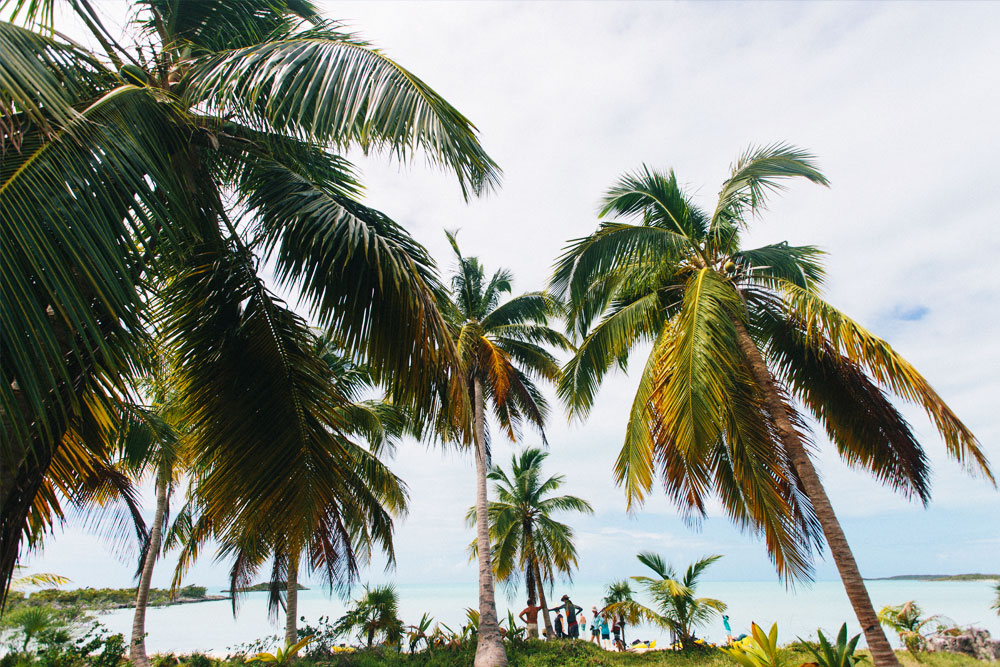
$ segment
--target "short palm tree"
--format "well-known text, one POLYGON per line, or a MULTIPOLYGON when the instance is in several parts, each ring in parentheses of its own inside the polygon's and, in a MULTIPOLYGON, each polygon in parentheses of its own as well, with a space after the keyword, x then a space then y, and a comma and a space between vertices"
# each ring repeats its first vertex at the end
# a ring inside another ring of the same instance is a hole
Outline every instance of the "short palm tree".
POLYGON ((302 299, 317 323, 334 327, 350 354, 376 363, 374 371, 398 400, 429 408, 450 386, 460 398, 460 385, 453 382, 454 348, 436 308, 433 262, 405 230, 383 214, 364 205, 353 165, 335 153, 354 148, 407 160, 419 153, 455 173, 466 197, 496 188, 500 172, 479 144, 474 126, 426 84, 373 46, 320 15, 309 0, 143 0, 134 4, 133 30, 123 44, 102 25, 92 0, 76 0, 68 5, 99 47, 95 52, 68 41, 52 30, 54 0, 3 2, 8 14, 30 27, 0 20, 0 342, 0 430, 0 590, 5 593, 22 539, 36 541, 56 507, 43 486, 64 486, 75 499, 73 481, 86 475, 72 466, 90 452, 99 463, 108 457, 88 439, 71 450, 71 435, 123 418, 122 399, 132 396, 147 364, 148 334, 161 329, 172 342, 174 369, 203 462, 254 462, 235 468, 250 477, 216 479, 210 489, 237 480, 239 488, 266 487, 280 469, 285 442, 332 420, 330 396, 316 389, 322 367, 294 362, 308 354, 307 325, 265 285, 259 269, 267 265, 281 286, 302 299))
POLYGON ((880 623, 896 633, 907 650, 914 654, 922 650, 926 645, 925 628, 932 624, 940 624, 942 617, 935 615, 923 618, 923 610, 915 601, 911 600, 901 605, 895 606, 886 606, 879 611, 878 618, 880 623))
POLYGON ((334 631, 340 635, 355 635, 370 648, 377 642, 391 646, 399 646, 403 635, 404 624, 398 617, 398 595, 392 584, 372 587, 366 586, 364 594, 349 607, 344 615, 335 622, 334 631))
MULTIPOLYGON (((529 605, 534 605, 536 596, 544 610, 543 617, 549 637, 552 631, 544 589, 545 582, 552 582, 557 574, 570 575, 577 564, 577 554, 572 527, 553 519, 555 512, 578 512, 592 514, 594 510, 587 501, 572 495, 552 496, 564 482, 564 476, 557 475, 542 479, 542 464, 549 454, 537 448, 528 448, 511 457, 510 475, 500 467, 493 467, 487 476, 494 484, 497 500, 488 502, 488 521, 492 548, 491 559, 496 580, 516 582, 523 576, 529 605)), ((465 517, 471 526, 476 526, 478 515, 474 505, 465 517)), ((473 554, 478 552, 477 541, 472 544, 473 554)))
MULTIPOLYGON (((458 263, 451 280, 452 296, 441 304, 441 309, 452 331, 473 412, 471 429, 476 450, 477 497, 476 502, 477 554, 479 570, 479 603, 481 617, 475 663, 479 667, 506 665, 506 656, 501 639, 496 608, 488 522, 487 475, 490 466, 488 433, 485 414, 488 403, 501 428, 512 441, 518 440, 522 423, 527 422, 541 431, 548 411, 546 401, 534 382, 535 378, 556 382, 559 376, 559 365, 545 345, 567 350, 571 347, 565 337, 547 326, 547 319, 556 313, 556 303, 544 292, 525 293, 501 303, 503 296, 511 292, 511 274, 502 268, 488 278, 485 269, 475 257, 463 257, 453 233, 447 233, 458 263)), ((455 425, 447 423, 440 428, 446 435, 455 425)))
POLYGON ((609 605, 608 612, 626 618, 632 623, 643 621, 669 630, 684 649, 694 646, 695 630, 710 621, 714 615, 725 611, 726 605, 717 599, 696 597, 698 580, 705 570, 722 556, 709 556, 692 563, 681 576, 657 554, 645 552, 637 555, 638 560, 654 572, 657 577, 635 576, 631 578, 642 585, 652 602, 652 606, 646 606, 634 601, 623 601, 609 605))
POLYGON ((703 516, 706 496, 714 491, 736 524, 763 536, 780 575, 790 578, 810 576, 813 551, 825 536, 878 666, 898 663, 881 629, 856 563, 808 453, 809 433, 800 408, 814 415, 847 463, 868 469, 885 484, 928 501, 928 460, 907 422, 888 398, 889 392, 924 408, 943 438, 950 456, 993 479, 977 439, 914 368, 885 342, 820 298, 823 275, 818 248, 780 243, 753 249, 741 248, 740 236, 763 210, 768 195, 792 177, 827 184, 809 154, 785 144, 748 150, 736 161, 712 212, 699 209, 681 189, 674 174, 645 168, 622 177, 606 195, 601 215, 637 219, 635 225, 618 220, 603 222, 593 235, 574 241, 559 260, 553 281, 554 293, 568 298, 569 324, 582 340, 576 355, 565 368, 558 392, 576 415, 587 414, 602 378, 612 366, 626 364, 630 350, 643 341, 652 345, 631 410, 615 473, 631 504, 643 500, 658 473, 667 492, 690 520, 703 516))
POLYGON ((405 512, 407 498, 404 485, 379 458, 379 454, 393 448, 404 432, 413 433, 408 413, 386 401, 362 398, 376 390, 370 369, 350 362, 329 331, 314 335, 312 356, 325 366, 334 396, 335 424, 301 441, 273 484, 259 495, 235 496, 228 500, 237 519, 230 523, 217 522, 212 506, 220 506, 219 497, 203 487, 212 484, 217 471, 195 469, 189 500, 170 542, 182 545, 173 586, 179 587, 184 574, 209 539, 217 542, 219 558, 231 558, 230 585, 235 606, 240 590, 255 581, 261 568, 270 564, 269 610, 275 617, 284 606, 286 643, 297 642, 297 618, 298 575, 302 563, 325 578, 332 591, 345 592, 374 548, 382 551, 394 563, 392 538, 393 518, 405 512))

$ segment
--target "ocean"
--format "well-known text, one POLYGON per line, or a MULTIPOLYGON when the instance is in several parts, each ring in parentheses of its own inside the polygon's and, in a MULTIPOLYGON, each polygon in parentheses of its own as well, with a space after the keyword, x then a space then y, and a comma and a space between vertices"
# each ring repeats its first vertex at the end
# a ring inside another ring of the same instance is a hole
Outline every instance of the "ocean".
MULTIPOLYGON (((797 639, 815 637, 817 628, 834 635, 845 620, 852 635, 860 630, 840 581, 821 581, 789 591, 778 582, 703 581, 698 590, 699 596, 718 598, 727 604, 733 633, 748 632, 752 621, 768 628, 777 621, 781 644, 797 639)), ((236 646, 283 632, 283 623, 270 623, 266 610, 266 593, 250 593, 242 596, 235 619, 228 600, 152 608, 147 611, 147 650, 153 653, 188 653, 197 651, 223 656, 236 646)), ((961 626, 972 625, 988 629, 995 637, 1000 637, 1000 617, 990 606, 995 596, 993 582, 869 581, 868 588, 876 610, 915 599, 927 614, 938 614, 961 626)), ((456 630, 463 623, 466 607, 477 607, 477 589, 475 583, 430 585, 398 585, 401 618, 407 623, 416 622, 425 611, 456 630)), ((322 590, 300 591, 299 612, 310 622, 327 615, 332 621, 344 612, 345 603, 322 590)), ((565 592, 584 609, 589 622, 591 606, 599 605, 604 587, 576 582, 565 586, 557 585, 549 603, 554 605, 565 592)), ((100 614, 99 620, 112 631, 130 635, 133 609, 120 609, 100 614)), ((668 638, 655 628, 628 627, 626 641, 657 639, 662 645, 668 638)), ((508 600, 502 588, 497 591, 498 612, 503 621, 509 609, 517 613, 523 606, 522 599, 508 600)), ((725 632, 719 619, 698 634, 712 641, 724 640, 725 632)), ((895 635, 889 640, 898 645, 895 635)))

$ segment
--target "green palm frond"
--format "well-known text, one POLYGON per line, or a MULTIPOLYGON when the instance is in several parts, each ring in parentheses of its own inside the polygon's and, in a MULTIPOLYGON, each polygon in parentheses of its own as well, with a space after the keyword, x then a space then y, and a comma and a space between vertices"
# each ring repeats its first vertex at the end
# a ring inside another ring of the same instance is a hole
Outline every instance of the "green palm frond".
POLYGON ((465 195, 491 191, 499 185, 500 170, 479 145, 473 124, 424 83, 379 51, 328 23, 307 30, 297 31, 250 46, 221 51, 195 63, 187 73, 184 89, 187 100, 202 102, 220 116, 233 116, 251 125, 259 119, 275 130, 341 146, 359 145, 364 150, 386 151, 405 161, 418 149, 442 166, 454 170, 465 195))
POLYGON ((995 485, 995 480, 986 456, 977 439, 917 370, 886 342, 871 333, 817 296, 790 283, 783 283, 781 294, 787 314, 799 322, 805 342, 818 354, 824 354, 826 345, 869 374, 875 381, 896 395, 923 408, 944 440, 948 453, 972 472, 980 474, 995 485))

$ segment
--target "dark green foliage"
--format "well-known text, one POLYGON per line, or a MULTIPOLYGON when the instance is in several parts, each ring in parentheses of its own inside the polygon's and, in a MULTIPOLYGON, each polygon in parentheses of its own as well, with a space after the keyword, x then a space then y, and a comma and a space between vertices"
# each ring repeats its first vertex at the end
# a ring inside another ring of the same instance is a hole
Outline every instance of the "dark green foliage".
POLYGON ((821 667, 854 667, 859 661, 864 660, 863 656, 854 656, 855 649, 860 638, 860 634, 848 640, 847 635, 847 626, 845 622, 840 628, 835 645, 831 644, 823 634, 821 630, 817 630, 819 642, 816 648, 809 644, 803 643, 808 650, 815 658, 817 664, 821 667))

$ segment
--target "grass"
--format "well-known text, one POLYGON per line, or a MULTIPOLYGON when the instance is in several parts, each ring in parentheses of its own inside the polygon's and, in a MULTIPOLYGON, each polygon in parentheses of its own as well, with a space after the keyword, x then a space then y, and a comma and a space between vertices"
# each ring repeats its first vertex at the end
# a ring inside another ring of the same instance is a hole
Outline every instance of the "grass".
MULTIPOLYGON (((509 667, 738 667, 736 662, 718 650, 702 650, 683 652, 657 651, 640 654, 607 652, 588 642, 578 641, 543 642, 533 641, 508 647, 509 667)), ((475 644, 471 643, 457 650, 439 649, 431 653, 424 652, 411 655, 388 650, 373 649, 316 661, 305 658, 295 664, 300 667, 464 667, 472 664, 475 653, 475 644)), ((904 651, 898 651, 897 655, 903 667, 983 667, 987 665, 1000 665, 1000 661, 984 662, 967 656, 945 653, 921 653, 919 662, 904 651)), ((788 667, 797 667, 813 660, 811 655, 799 648, 784 648, 782 653, 788 667)))

